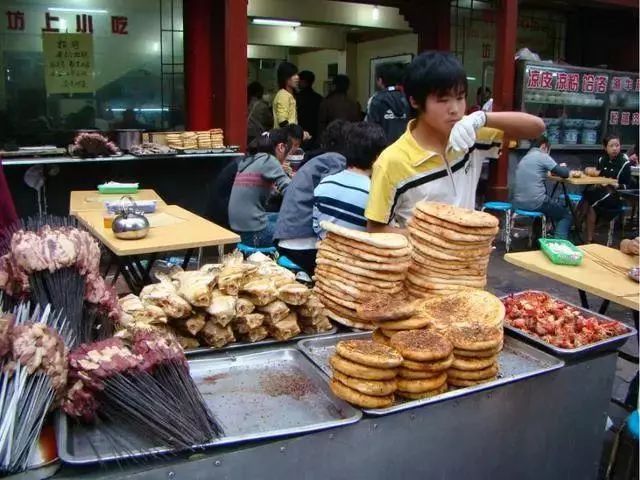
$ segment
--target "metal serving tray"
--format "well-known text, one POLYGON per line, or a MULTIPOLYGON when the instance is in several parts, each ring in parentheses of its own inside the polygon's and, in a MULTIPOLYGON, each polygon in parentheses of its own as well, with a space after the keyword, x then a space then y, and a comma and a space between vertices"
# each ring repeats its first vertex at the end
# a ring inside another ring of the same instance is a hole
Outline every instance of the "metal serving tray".
MULTIPOLYGON (((283 348, 255 353, 244 353, 233 356, 214 356, 189 361, 191 373, 208 406, 221 423, 226 436, 195 448, 236 444, 244 441, 265 439, 320 430, 357 422, 362 416, 361 412, 333 395, 322 375, 306 357, 294 348, 283 348)), ((155 445, 135 437, 121 426, 82 426, 60 413, 57 424, 57 440, 60 459, 70 464, 87 464, 118 459, 125 459, 169 453, 169 448, 155 445)))
POLYGON ((282 341, 272 338, 267 338, 261 341, 252 343, 248 342, 235 342, 220 348, 210 347, 200 347, 193 349, 184 350, 186 356, 188 357, 196 355, 232 351, 240 349, 244 349, 254 347, 258 347, 275 344, 282 345, 300 340, 336 334, 338 328, 334 327, 330 330, 315 334, 301 334, 294 337, 289 340, 282 341))
MULTIPOLYGON (((514 338, 505 337, 503 349, 498 358, 499 366, 498 379, 476 386, 456 389, 433 397, 419 400, 406 400, 396 396, 396 404, 391 407, 379 409, 362 409, 365 413, 375 416, 385 415, 468 395, 474 393, 553 371, 565 366, 563 361, 540 351, 514 338)), ((371 332, 357 333, 341 334, 326 338, 303 340, 298 343, 298 348, 306 355, 330 378, 331 374, 331 368, 329 364, 329 357, 334 354, 336 345, 339 341, 347 339, 370 338, 371 332)))
MULTIPOLYGON (((510 335, 521 339, 555 355, 567 359, 576 360, 595 353, 599 353, 611 351, 615 351, 626 343, 627 339, 637 334, 636 329, 626 324, 622 324, 629 329, 627 333, 573 349, 569 349, 557 347, 549 343, 534 335, 507 324, 505 319, 504 328, 510 335)), ((614 321, 621 323, 606 316, 581 307, 567 301, 558 298, 541 291, 533 290, 528 290, 511 294, 515 297, 525 293, 544 293, 548 295, 553 299, 565 304, 576 309, 586 316, 592 316, 599 320, 608 321, 614 321)), ((503 300, 510 296, 509 294, 499 298, 503 300)))

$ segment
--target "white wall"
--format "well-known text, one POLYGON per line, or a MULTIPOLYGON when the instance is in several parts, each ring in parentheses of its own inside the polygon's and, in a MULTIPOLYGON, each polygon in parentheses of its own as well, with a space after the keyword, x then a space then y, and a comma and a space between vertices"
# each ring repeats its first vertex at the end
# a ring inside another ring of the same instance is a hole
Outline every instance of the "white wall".
POLYGON ((369 98, 370 68, 370 60, 379 57, 384 57, 409 53, 416 55, 418 46, 418 39, 416 34, 405 34, 372 41, 359 43, 356 45, 357 59, 357 72, 353 76, 350 71, 346 74, 356 78, 356 84, 352 88, 351 94, 359 101, 364 109, 369 98))
POLYGON ((338 73, 346 74, 346 56, 343 50, 321 50, 297 55, 294 60, 299 70, 311 70, 315 75, 314 89, 319 93, 323 95, 327 93, 324 88, 325 83, 328 79, 327 71, 329 64, 338 63, 338 73))

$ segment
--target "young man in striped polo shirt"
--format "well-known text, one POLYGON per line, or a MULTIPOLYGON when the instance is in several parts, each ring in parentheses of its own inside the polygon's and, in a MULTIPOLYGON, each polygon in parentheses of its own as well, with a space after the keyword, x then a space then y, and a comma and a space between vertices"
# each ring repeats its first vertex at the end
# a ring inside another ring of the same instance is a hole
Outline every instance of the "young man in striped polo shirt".
POLYGON ((370 195, 365 214, 370 232, 398 231, 404 229, 416 203, 422 200, 436 201, 474 209, 477 185, 480 177, 483 160, 487 157, 497 157, 504 137, 511 139, 535 138, 544 132, 544 124, 540 118, 521 112, 476 112, 464 117, 466 109, 467 78, 463 66, 453 54, 444 52, 424 52, 413 60, 406 72, 404 90, 410 104, 417 114, 415 119, 410 121, 404 134, 383 152, 373 167, 370 195))
POLYGON ((346 159, 346 169, 338 173, 324 177, 314 191, 313 229, 322 240, 326 234, 319 224, 324 220, 352 229, 366 231, 367 223, 364 213, 369 195, 371 168, 379 154, 385 148, 386 143, 384 131, 379 125, 367 122, 359 122, 352 125, 349 129, 345 155, 346 159))

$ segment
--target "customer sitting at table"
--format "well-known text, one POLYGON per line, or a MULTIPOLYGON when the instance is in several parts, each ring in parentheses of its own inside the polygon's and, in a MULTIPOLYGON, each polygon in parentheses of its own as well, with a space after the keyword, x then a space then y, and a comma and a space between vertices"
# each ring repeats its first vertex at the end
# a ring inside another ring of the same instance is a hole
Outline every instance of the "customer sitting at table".
POLYGON ((286 129, 276 129, 260 135, 249 147, 249 155, 238 163, 238 171, 234 181, 229 202, 229 222, 232 230, 240 234, 242 243, 254 247, 267 247, 273 244, 274 223, 268 221, 268 215, 266 209, 267 201, 274 186, 278 192, 284 192, 291 180, 282 167, 282 163, 291 147, 288 141, 286 129))
POLYGON ((604 153, 598 160, 595 167, 589 167, 584 170, 587 175, 609 178, 617 180, 617 186, 611 185, 599 185, 588 188, 584 193, 581 209, 586 215, 586 243, 592 243, 597 219, 603 219, 608 222, 615 218, 622 213, 624 203, 616 189, 627 189, 632 183, 630 163, 628 158, 621 150, 620 136, 613 134, 608 134, 603 141, 604 153))
POLYGON ((516 169, 515 186, 513 196, 514 207, 518 209, 541 212, 555 223, 554 237, 562 239, 567 239, 572 220, 571 214, 568 208, 552 200, 547 194, 545 182, 549 173, 564 178, 569 178, 569 170, 565 164, 557 164, 550 155, 550 144, 547 136, 543 135, 531 142, 532 147, 529 151, 520 161, 516 169))

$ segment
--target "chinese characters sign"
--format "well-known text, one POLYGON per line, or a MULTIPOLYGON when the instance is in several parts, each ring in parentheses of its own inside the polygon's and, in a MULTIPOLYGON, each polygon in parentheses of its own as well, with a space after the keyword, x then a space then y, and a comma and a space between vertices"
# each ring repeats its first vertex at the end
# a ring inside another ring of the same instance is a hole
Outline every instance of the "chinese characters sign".
POLYGON ((589 93, 603 94, 607 93, 609 80, 609 76, 605 74, 598 74, 571 72, 555 72, 543 69, 529 69, 527 77, 527 88, 532 89, 553 90, 557 91, 589 93))
POLYGON ((81 34, 43 33, 43 50, 45 65, 45 81, 47 93, 52 94, 94 93, 93 65, 93 39, 91 35, 81 34))
MULTIPOLYGON (((30 17, 27 21, 25 12, 18 10, 6 10, 6 31, 24 32, 28 23, 29 25, 38 24, 38 19, 30 17)), ((40 19, 42 23, 42 32, 57 33, 61 33, 63 19, 49 12, 45 12, 40 19)), ((94 17, 90 14, 75 14, 75 32, 94 34, 94 17)), ((111 25, 111 34, 116 35, 128 35, 128 27, 129 21, 127 16, 115 15, 110 17, 111 25)))

